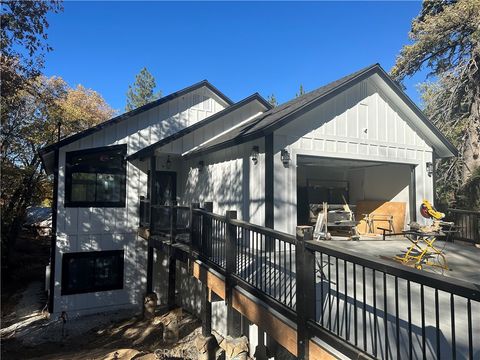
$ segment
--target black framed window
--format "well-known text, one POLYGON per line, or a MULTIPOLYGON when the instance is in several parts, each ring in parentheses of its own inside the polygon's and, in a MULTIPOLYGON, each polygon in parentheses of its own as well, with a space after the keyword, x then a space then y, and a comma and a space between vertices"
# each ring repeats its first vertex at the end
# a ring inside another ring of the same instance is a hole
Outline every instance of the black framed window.
POLYGON ((65 197, 65 206, 70 207, 125 207, 126 189, 126 162, 125 158, 127 147, 126 145, 115 145, 117 146, 104 147, 71 152, 66 152, 65 197))
POLYGON ((67 253, 63 254, 62 263, 62 287, 61 294, 66 295, 93 292, 119 289, 123 289, 124 267, 124 250, 114 250, 112 251, 99 251, 87 252, 67 253))

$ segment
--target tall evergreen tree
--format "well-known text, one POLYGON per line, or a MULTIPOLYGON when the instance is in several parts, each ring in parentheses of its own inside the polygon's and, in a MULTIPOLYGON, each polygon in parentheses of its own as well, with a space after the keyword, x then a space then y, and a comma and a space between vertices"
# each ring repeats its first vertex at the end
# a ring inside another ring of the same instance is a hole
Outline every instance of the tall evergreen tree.
POLYGON ((133 85, 130 85, 128 90, 127 95, 126 111, 130 111, 142 106, 157 99, 161 97, 161 91, 155 93, 156 84, 155 79, 145 66, 140 72, 140 73, 136 75, 136 79, 133 85))
POLYGON ((302 84, 300 84, 299 90, 297 94, 296 93, 296 97, 299 97, 303 95, 304 93, 305 95, 305 91, 304 88, 302 84))
POLYGON ((267 101, 274 107, 278 105, 278 102, 275 95, 273 93, 267 97, 267 101))
POLYGON ((443 160, 438 164, 438 183, 437 189, 440 201, 446 204, 480 208, 480 135, 480 0, 433 0, 424 2, 420 14, 413 21, 409 35, 412 42, 402 48, 390 75, 400 82, 406 77, 411 76, 426 67, 436 82, 425 83, 421 88, 424 105, 424 110, 431 120, 437 125, 459 150, 460 154, 458 158, 443 160), (469 192, 468 187, 478 191, 469 192), (461 199, 469 200, 468 204, 461 199))

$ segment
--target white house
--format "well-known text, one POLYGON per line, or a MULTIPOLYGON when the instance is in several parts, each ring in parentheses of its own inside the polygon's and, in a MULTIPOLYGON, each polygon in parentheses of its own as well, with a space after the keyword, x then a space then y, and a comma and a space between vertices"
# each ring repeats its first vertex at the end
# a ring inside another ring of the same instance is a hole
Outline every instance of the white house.
MULTIPOLYGON (((147 285, 147 241, 138 235, 140 197, 152 198, 152 202, 159 204, 174 201, 182 205, 213 201, 213 212, 222 214, 227 210, 236 210, 240 219, 293 234, 308 206, 308 190, 313 185, 334 191, 317 197, 316 201, 327 201, 326 197, 344 196, 351 205, 366 200, 406 202, 405 225, 411 220, 421 220, 416 211, 422 198, 434 199, 434 185, 431 166, 435 159, 456 156, 456 150, 384 71, 379 65, 375 64, 273 108, 257 93, 234 103, 206 80, 43 148, 41 154, 47 173, 54 174, 55 186, 50 288, 50 311, 56 313, 63 311, 81 313, 96 312, 111 308, 141 308, 147 285)), ((156 289, 160 280, 156 277, 152 286, 156 289)))

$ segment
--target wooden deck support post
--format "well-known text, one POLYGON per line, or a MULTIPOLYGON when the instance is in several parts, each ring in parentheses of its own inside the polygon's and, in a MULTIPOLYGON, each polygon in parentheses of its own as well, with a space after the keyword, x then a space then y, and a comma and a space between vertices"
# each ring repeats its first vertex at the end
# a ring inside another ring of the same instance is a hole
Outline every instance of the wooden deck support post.
POLYGON ((227 334, 235 338, 242 335, 242 319, 241 314, 232 307, 232 290, 234 286, 232 276, 236 270, 236 251, 237 235, 236 226, 230 223, 230 219, 237 219, 237 211, 226 211, 227 226, 226 227, 226 246, 225 250, 226 258, 225 294, 225 301, 227 305, 227 334))
POLYGON ((212 318, 212 305, 210 297, 210 291, 206 284, 206 282, 202 282, 201 299, 201 309, 202 335, 205 337, 211 336, 212 328, 211 322, 212 318))
POLYGON ((147 279, 146 290, 147 294, 151 293, 153 290, 153 253, 154 249, 150 244, 150 240, 147 240, 148 245, 147 256, 147 279))
POLYGON ((296 300, 297 322, 297 355, 298 359, 308 359, 309 353, 309 340, 310 338, 308 333, 307 320, 315 318, 315 255, 305 247, 305 241, 313 240, 313 227, 309 226, 297 226, 296 231, 296 249, 295 253, 296 261, 296 300))
POLYGON ((169 268, 168 273, 168 287, 167 304, 169 309, 175 308, 176 304, 175 293, 176 295, 176 260, 171 254, 168 258, 168 264, 169 268))

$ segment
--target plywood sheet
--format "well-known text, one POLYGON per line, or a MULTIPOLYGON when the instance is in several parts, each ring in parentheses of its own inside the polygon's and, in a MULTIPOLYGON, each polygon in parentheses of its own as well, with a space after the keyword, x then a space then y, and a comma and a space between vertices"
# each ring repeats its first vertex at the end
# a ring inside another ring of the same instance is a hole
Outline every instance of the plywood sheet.
MULTIPOLYGON (((355 213, 356 220, 360 222, 357 227, 360 234, 366 234, 367 230, 367 225, 364 219, 364 214, 391 215, 393 216, 394 229, 396 233, 403 230, 405 225, 406 205, 405 202, 372 201, 368 200, 358 201, 355 213)), ((388 221, 375 221, 374 228, 376 234, 382 234, 382 230, 376 229, 379 227, 388 228, 388 221)))

